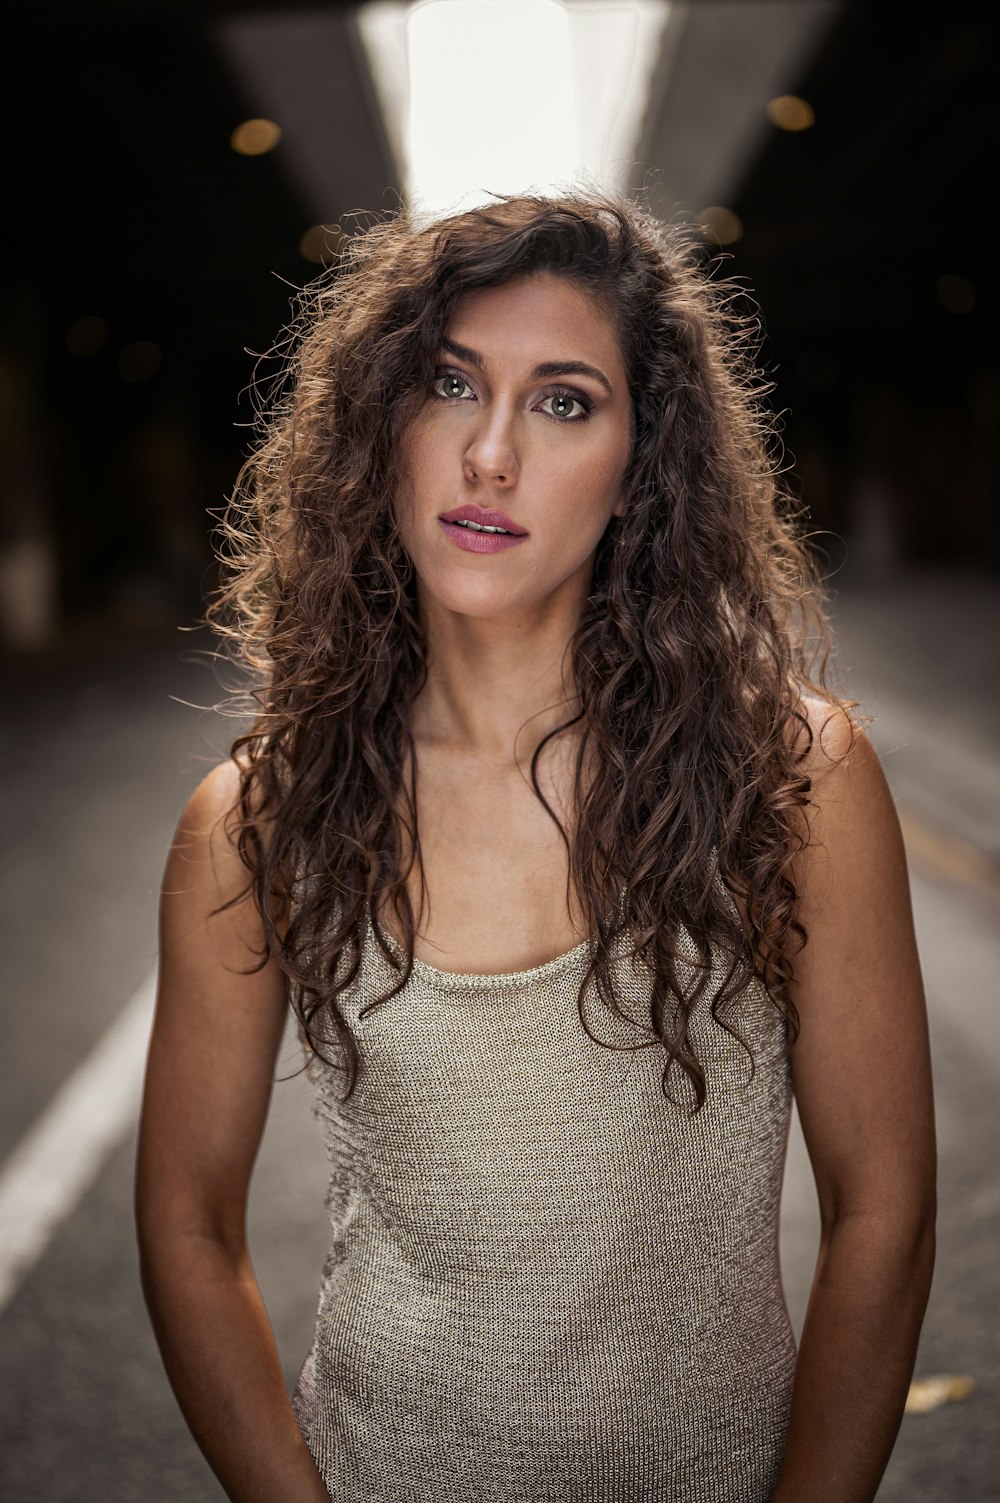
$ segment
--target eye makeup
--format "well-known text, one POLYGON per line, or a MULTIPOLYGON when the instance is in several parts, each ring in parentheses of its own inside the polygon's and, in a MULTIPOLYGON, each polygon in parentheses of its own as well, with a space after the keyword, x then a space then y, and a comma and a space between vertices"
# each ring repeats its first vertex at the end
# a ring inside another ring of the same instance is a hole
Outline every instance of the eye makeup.
MULTIPOLYGON (((582 390, 556 384, 545 390, 538 399, 539 403, 558 401, 575 403, 582 410, 571 415, 544 411, 542 415, 564 424, 585 421, 590 415, 594 406, 593 400, 582 390)), ((460 396, 454 393, 447 394, 436 389, 440 382, 449 381, 468 387, 471 393, 472 387, 468 377, 460 370, 448 367, 440 367, 436 370, 432 386, 432 394, 436 399, 448 402, 461 402, 470 400, 469 396, 460 396)))

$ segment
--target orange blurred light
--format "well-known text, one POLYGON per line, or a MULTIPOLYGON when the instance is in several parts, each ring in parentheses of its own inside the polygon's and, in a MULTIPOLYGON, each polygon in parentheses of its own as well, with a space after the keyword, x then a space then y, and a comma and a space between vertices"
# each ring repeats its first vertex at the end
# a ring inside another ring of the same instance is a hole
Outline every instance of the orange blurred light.
POLYGON ((120 354, 118 362, 119 374, 124 381, 130 384, 142 384, 157 374, 162 362, 162 353, 159 346, 150 341, 140 340, 126 345, 120 354))
POLYGON ((703 210, 697 217, 697 222, 703 229, 708 237, 720 245, 732 244, 742 238, 744 231, 743 223, 737 214, 728 208, 720 206, 713 206, 703 210))
POLYGON ((345 235, 338 224, 320 225, 311 226, 301 237, 298 246, 301 257, 315 264, 327 265, 336 260, 345 235))
POLYGON ((935 284, 935 292, 939 303, 947 311, 958 316, 970 314, 976 306, 976 296, 974 286, 964 277, 953 274, 945 274, 938 278, 935 284))
POLYGON ((240 154, 251 156, 263 155, 274 149, 280 140, 282 133, 281 128, 273 121, 262 118, 253 118, 243 122, 233 130, 230 139, 231 148, 240 154))
POLYGON ((89 315, 76 320, 67 331, 66 343, 69 353, 76 358, 88 358, 99 353, 106 345, 108 338, 108 325, 102 317, 89 315))
POLYGON ((815 122, 815 114, 811 105, 802 97, 791 95, 782 95, 769 100, 766 108, 769 119, 777 127, 788 132, 798 132, 810 128, 815 122))

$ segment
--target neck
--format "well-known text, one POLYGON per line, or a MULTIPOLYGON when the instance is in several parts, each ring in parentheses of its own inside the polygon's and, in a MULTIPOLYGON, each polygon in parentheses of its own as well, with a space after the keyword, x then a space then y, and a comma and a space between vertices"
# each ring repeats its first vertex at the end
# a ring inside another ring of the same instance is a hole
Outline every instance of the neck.
POLYGON ((544 736, 578 712, 579 704, 573 682, 568 647, 582 610, 582 598, 557 592, 547 600, 502 617, 477 618, 445 609, 432 600, 420 599, 421 611, 428 647, 428 679, 413 705, 411 725, 416 742, 502 766, 524 766, 544 736))

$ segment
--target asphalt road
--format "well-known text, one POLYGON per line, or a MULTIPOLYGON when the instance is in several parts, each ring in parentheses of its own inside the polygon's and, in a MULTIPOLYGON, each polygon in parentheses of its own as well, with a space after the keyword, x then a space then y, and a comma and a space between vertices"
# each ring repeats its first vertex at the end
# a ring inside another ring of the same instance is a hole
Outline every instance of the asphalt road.
MULTIPOLYGON (((983 1503, 999 1497, 1000 1282, 999 1259, 1000 1027, 996 1018, 1000 969, 1000 717, 995 646, 1000 637, 1000 582, 926 575, 841 592, 834 609, 846 688, 878 714, 872 733, 894 792, 907 843, 914 907, 932 1027, 940 1149, 940 1220, 937 1274, 918 1359, 918 1375, 967 1374, 975 1385, 967 1398, 906 1419, 879 1497, 881 1503, 983 1503)), ((156 898, 165 851, 185 797, 222 749, 232 728, 210 712, 185 708, 169 696, 209 706, 219 693, 205 664, 179 660, 192 641, 175 638, 84 648, 8 671, 0 745, 6 858, 0 876, 5 981, 0 1028, 0 1170, 51 1110, 61 1086, 91 1054, 155 963, 156 898)), ((138 1288, 131 1205, 134 1132, 129 1121, 0 1314, 0 1496, 24 1503, 209 1503, 223 1496, 179 1418, 154 1346, 138 1288)), ((302 1077, 278 1084, 255 1178, 251 1218, 252 1251, 291 1383, 308 1345, 326 1239, 322 1201, 326 1165, 302 1077)), ((816 1253, 815 1194, 797 1129, 790 1147, 782 1221, 782 1263, 792 1321, 799 1326, 816 1253)), ((288 1043, 283 1074, 296 1069, 295 1045, 288 1043)))

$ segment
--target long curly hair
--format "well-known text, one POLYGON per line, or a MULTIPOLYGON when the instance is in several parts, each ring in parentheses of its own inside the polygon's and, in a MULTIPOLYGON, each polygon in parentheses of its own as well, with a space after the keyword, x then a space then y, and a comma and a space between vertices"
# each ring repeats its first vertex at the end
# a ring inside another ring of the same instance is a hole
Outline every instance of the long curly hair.
POLYGON ((368 925, 397 976, 382 1003, 409 981, 418 919, 406 884, 415 863, 424 892, 416 798, 417 761, 408 712, 428 673, 413 567, 400 542, 395 507, 401 436, 427 400, 448 322, 462 293, 542 271, 568 278, 600 300, 619 336, 634 409, 624 515, 612 518, 595 551, 592 586, 569 646, 579 710, 544 737, 530 761, 532 788, 562 832, 569 858, 568 885, 589 922, 589 961, 577 1009, 591 980, 604 1004, 617 1008, 610 956, 621 933, 650 974, 649 1029, 635 1047, 663 1047, 663 1091, 674 1100, 671 1067, 685 1072, 685 1095, 696 1112, 706 1100, 706 1076, 689 1033, 690 1015, 713 976, 713 953, 726 956, 726 973, 710 1004, 713 1017, 738 1038, 726 1010, 758 977, 794 1043, 799 1023, 788 989, 795 955, 806 941, 790 866, 807 839, 800 814, 812 787, 800 764, 812 741, 805 697, 848 709, 825 685, 832 643, 820 570, 807 549, 801 505, 784 493, 768 383, 754 364, 759 325, 740 285, 721 276, 695 232, 660 222, 631 198, 590 191, 557 197, 511 196, 421 228, 401 213, 347 238, 338 261, 303 293, 278 387, 262 415, 260 440, 241 472, 221 528, 222 582, 207 612, 252 676, 255 720, 231 745, 241 776, 230 826, 263 921, 266 949, 287 976, 292 1005, 315 1052, 332 1039, 349 1098, 364 1061, 337 999, 357 976, 368 925), (545 744, 574 727, 577 738, 572 827, 564 828, 540 792, 536 764, 545 744), (678 938, 683 926, 700 957, 683 978, 678 938), (378 916, 391 910, 405 941, 398 955, 378 916))

